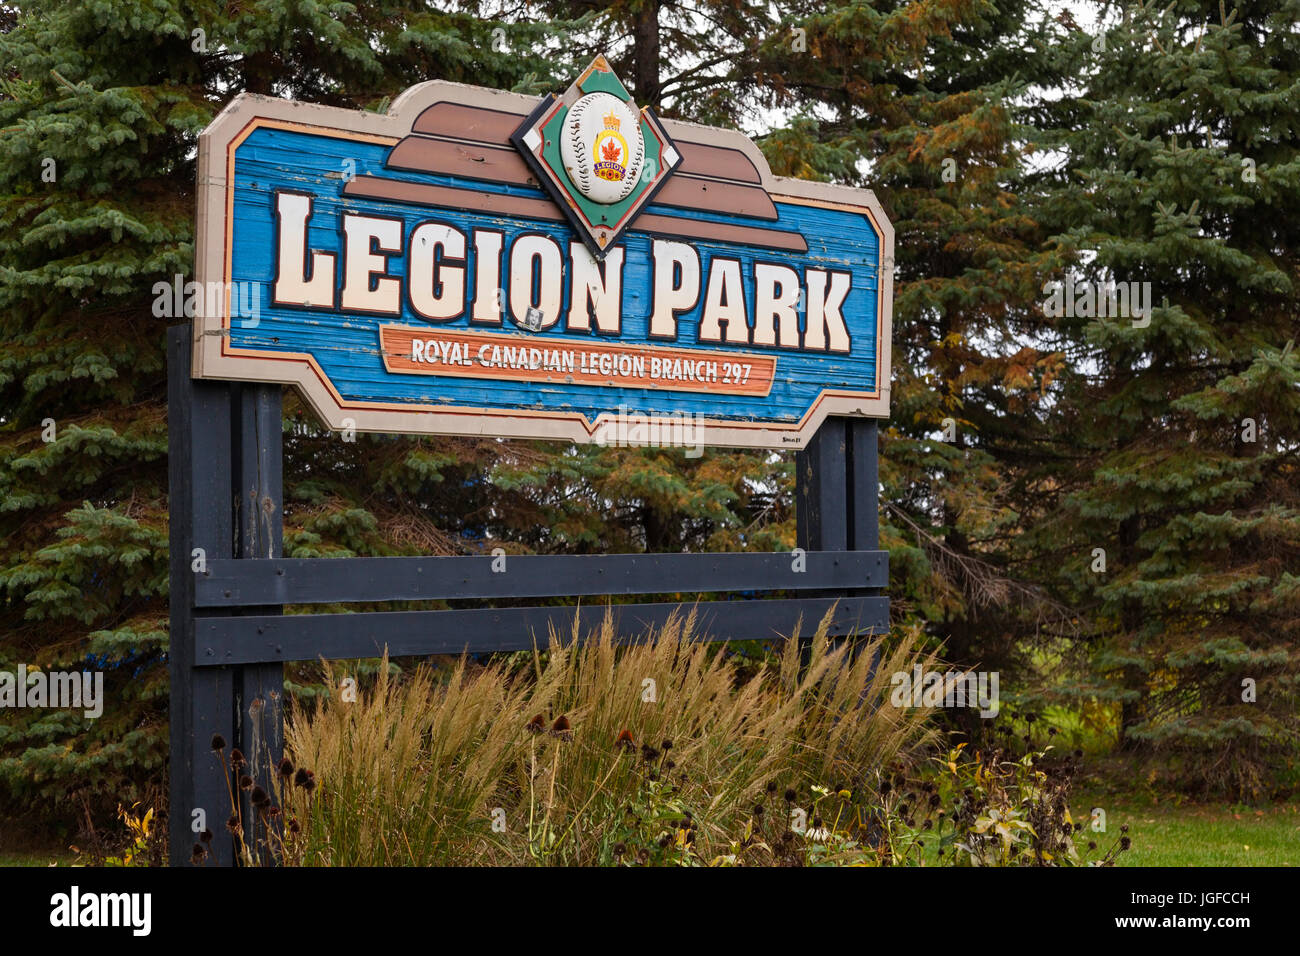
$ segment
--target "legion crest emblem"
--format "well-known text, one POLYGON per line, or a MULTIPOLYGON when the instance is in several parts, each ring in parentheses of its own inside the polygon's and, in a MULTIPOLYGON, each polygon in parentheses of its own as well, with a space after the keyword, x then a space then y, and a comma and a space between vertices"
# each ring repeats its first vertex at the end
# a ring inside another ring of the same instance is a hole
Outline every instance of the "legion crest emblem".
POLYGON ((616 114, 610 113, 605 116, 605 128, 596 136, 594 152, 598 159, 595 165, 595 171, 598 178, 622 184, 628 169, 618 161, 628 154, 627 142, 618 132, 620 121, 616 114))

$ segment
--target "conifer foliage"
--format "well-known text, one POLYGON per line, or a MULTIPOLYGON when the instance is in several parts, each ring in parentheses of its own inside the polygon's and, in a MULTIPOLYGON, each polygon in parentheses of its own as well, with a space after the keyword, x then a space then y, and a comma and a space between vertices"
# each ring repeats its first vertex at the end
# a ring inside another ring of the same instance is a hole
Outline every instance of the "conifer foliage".
POLYGON ((951 660, 973 667, 1009 667, 1021 640, 1045 618, 1060 617, 1011 546, 1033 517, 1038 494, 1035 470, 1045 396, 1063 361, 1039 304, 1039 285, 1059 261, 1037 217, 1032 159, 1052 118, 1040 115, 1032 90, 1060 84, 1061 66, 1053 50, 1062 30, 1029 3, 796 3, 790 20, 764 44, 760 81, 772 104, 794 110, 794 121, 762 141, 774 169, 781 174, 851 181, 872 188, 880 196, 896 230, 891 417, 881 428, 882 545, 891 551, 891 599, 895 612, 924 620, 951 660))
POLYGON ((1074 351, 1054 424, 1061 447, 1059 521, 1043 522, 1035 545, 1059 570, 1066 593, 1088 610, 1093 652, 1090 674, 1074 690, 1117 703, 1121 742, 1161 754, 1180 785, 1266 796, 1276 772, 1296 753, 1300 638, 1300 357, 1295 348, 1300 312, 1300 131, 1295 123, 1300 94, 1300 5, 1291 0, 1239 3, 1178 2, 1166 8, 1123 2, 1102 31, 1077 35, 1076 50, 1085 84, 1076 100, 1077 119, 1066 141, 1070 182, 1054 197, 1055 242, 1077 261, 1055 311, 1074 351), (1118 286, 1129 293, 1129 313, 1118 315, 1110 294, 1118 286), (1149 315, 1131 308, 1148 286, 1149 315))

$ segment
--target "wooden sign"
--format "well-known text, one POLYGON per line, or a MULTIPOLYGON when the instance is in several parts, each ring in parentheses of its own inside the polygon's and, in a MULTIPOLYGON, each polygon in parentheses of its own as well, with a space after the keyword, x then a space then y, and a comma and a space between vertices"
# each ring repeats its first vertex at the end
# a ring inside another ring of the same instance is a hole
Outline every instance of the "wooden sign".
POLYGON ((537 98, 441 82, 413 86, 380 115, 242 94, 201 135, 196 281, 188 291, 194 317, 194 377, 293 384, 329 427, 374 431, 550 438, 583 442, 650 443, 669 426, 689 422, 703 445, 802 448, 827 416, 887 416, 893 231, 871 192, 772 176, 758 148, 740 133, 663 120, 636 105, 601 57, 563 95, 537 98), (648 428, 627 429, 629 415, 648 428))

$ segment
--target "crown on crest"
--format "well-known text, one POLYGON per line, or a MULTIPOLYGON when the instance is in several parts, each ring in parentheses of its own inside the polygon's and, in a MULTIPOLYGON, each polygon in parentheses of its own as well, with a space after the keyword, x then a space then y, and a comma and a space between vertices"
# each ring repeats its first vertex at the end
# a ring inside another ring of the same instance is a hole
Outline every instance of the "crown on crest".
POLYGON ((617 114, 611 111, 603 116, 604 128, 612 130, 618 130, 621 126, 621 121, 617 114))

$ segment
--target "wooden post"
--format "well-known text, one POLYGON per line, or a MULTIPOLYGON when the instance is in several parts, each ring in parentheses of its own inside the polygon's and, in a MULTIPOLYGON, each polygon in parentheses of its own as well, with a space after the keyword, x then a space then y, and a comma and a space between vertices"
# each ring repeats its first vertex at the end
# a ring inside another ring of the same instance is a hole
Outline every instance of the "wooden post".
POLYGON ((846 466, 849 512, 848 528, 849 532, 848 550, 879 550, 878 422, 874 419, 847 419, 846 466))
MULTIPOLYGON (((826 420, 804 450, 796 453, 796 545, 806 551, 877 550, 879 540, 877 423, 875 419, 831 418, 826 420)), ((862 586, 842 592, 845 596, 879 592, 862 586)), ((800 641, 805 664, 812 649, 808 638, 800 641)))
POLYGON ((232 501, 231 474, 221 463, 230 461, 231 447, 229 383, 192 380, 190 376, 192 343, 189 324, 168 329, 168 375, 170 602, 169 650, 170 708, 169 850, 171 866, 187 865, 204 826, 213 832, 210 863, 230 866, 234 860, 234 841, 225 826, 232 806, 218 755, 210 747, 216 733, 225 738, 227 755, 235 739, 233 670, 225 666, 196 667, 194 638, 195 619, 215 612, 195 609, 195 577, 210 560, 233 557, 231 508, 213 507, 213 503, 232 501))
MULTIPOLYGON (((209 573, 208 562, 219 559, 277 560, 282 554, 282 447, 280 386, 192 380, 190 326, 170 328, 168 335, 171 619, 169 651, 170 723, 169 851, 172 865, 187 865, 200 834, 193 828, 197 818, 214 833, 209 864, 233 865, 237 857, 235 843, 226 826, 232 806, 219 755, 211 749, 214 734, 226 739, 225 757, 237 746, 244 754, 254 781, 273 795, 273 775, 283 755, 283 664, 277 661, 218 667, 195 659, 196 620, 232 613, 196 606, 196 580, 209 573)), ((256 815, 247 792, 237 793, 248 839, 254 839, 256 815)), ((279 615, 280 605, 240 608, 236 615, 279 615)))
MULTIPOLYGON (((282 557, 283 533, 281 386, 248 383, 230 385, 233 463, 232 474, 236 559, 265 562, 282 557)), ((283 663, 275 661, 243 664, 234 671, 236 740, 249 763, 248 771, 255 784, 262 787, 274 802, 276 770, 283 756, 283 663)), ((240 793, 246 839, 261 862, 270 859, 269 847, 258 847, 258 841, 267 839, 267 822, 251 803, 251 790, 240 793)), ((283 609, 277 605, 242 608, 242 615, 279 615, 283 609)))
POLYGON ((806 449, 796 453, 796 513, 798 546, 808 551, 878 550, 878 468, 877 423, 874 419, 829 418, 815 434, 806 449))

